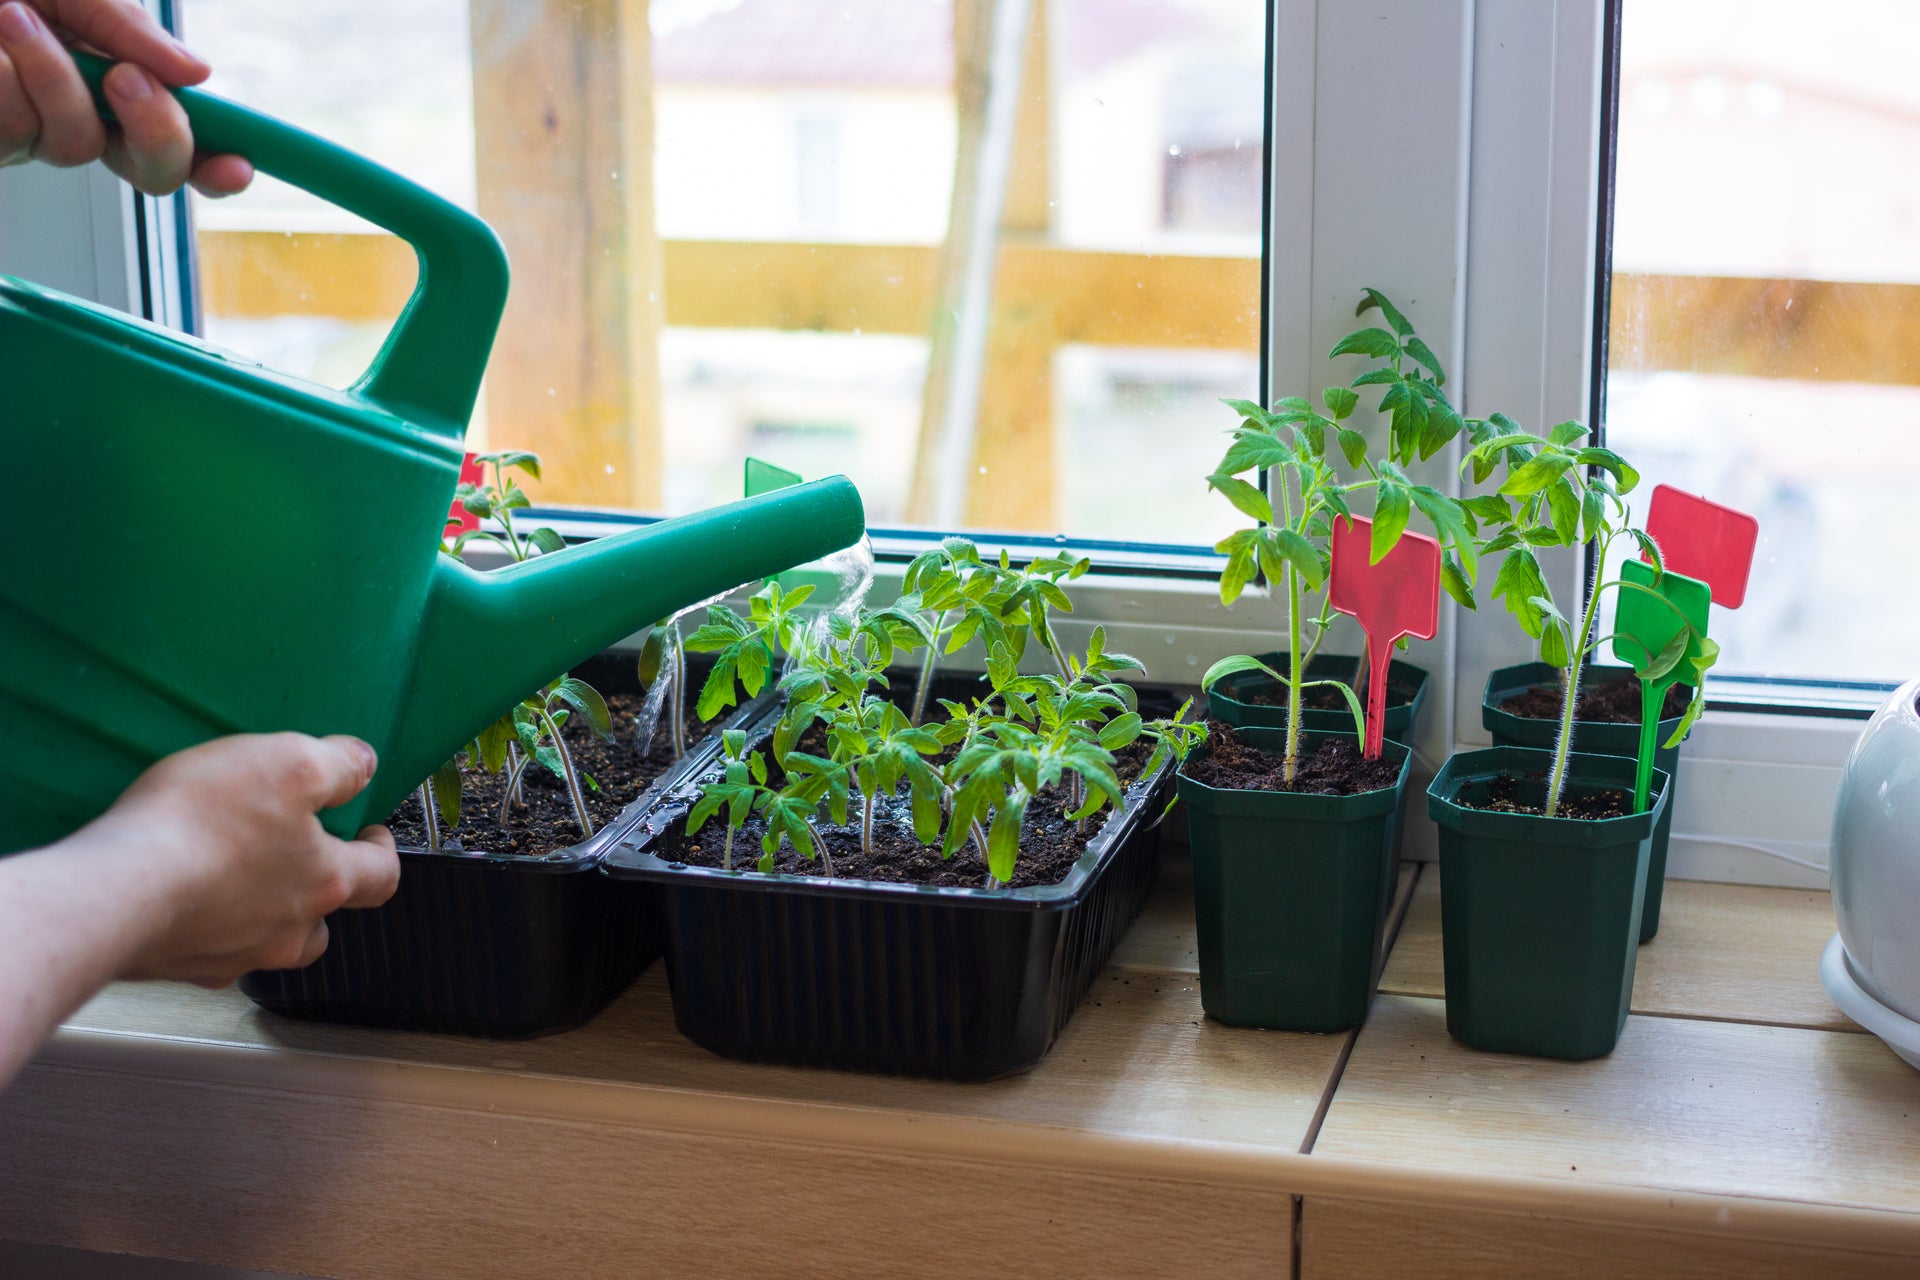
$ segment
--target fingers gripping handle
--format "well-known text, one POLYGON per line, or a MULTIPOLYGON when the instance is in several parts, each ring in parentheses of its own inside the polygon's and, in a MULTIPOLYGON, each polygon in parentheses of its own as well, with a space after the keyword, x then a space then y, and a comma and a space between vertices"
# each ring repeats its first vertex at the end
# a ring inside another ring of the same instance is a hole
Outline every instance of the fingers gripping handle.
MULTIPOLYGON (((465 432, 507 296, 508 270, 504 249, 490 228, 476 217, 380 165, 297 128, 193 88, 172 90, 188 117, 198 152, 240 154, 259 169, 355 214, 409 241, 419 257, 419 279, 413 294, 382 349, 354 390, 369 400, 432 431, 458 440, 465 432)), ((78 51, 73 55, 104 119, 114 119, 102 87, 110 62, 78 51)))

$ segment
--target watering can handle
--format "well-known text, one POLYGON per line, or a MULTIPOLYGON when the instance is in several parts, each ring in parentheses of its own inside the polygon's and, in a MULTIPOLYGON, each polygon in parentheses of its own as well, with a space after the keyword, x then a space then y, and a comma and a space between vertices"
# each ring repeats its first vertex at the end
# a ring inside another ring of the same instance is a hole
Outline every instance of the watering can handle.
MULTIPOLYGON (((193 88, 172 90, 188 116, 200 152, 240 154, 260 170, 355 214, 409 241, 419 257, 418 283, 405 309, 355 392, 371 402, 434 433, 458 440, 464 435, 508 293, 508 270, 504 248, 483 221, 380 165, 297 128, 193 88)), ((104 119, 113 119, 101 87, 110 62, 78 51, 72 53, 104 119)))

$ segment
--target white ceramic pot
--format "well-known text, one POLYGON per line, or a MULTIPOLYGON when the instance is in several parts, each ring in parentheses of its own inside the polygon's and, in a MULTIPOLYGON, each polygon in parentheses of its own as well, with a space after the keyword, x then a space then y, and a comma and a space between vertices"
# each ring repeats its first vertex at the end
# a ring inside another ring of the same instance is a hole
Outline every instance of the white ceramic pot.
POLYGON ((1831 869, 1833 900, 1850 971, 1871 996, 1906 1018, 1920 1020, 1920 706, 1920 679, 1904 685, 1874 716, 1851 751, 1843 773, 1833 825, 1831 869))

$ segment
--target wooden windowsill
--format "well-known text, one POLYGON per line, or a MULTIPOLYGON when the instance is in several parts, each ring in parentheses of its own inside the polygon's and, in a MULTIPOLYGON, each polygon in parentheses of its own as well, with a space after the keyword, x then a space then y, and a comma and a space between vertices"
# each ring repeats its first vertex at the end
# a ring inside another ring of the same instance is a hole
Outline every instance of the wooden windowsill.
POLYGON ((1369 1023, 1355 1035, 1315 1036, 1227 1029, 1201 1016, 1185 869, 1177 861, 1045 1064, 1027 1076, 980 1086, 743 1065, 710 1056, 677 1036, 658 967, 588 1027, 537 1041, 502 1043, 296 1023, 257 1011, 241 996, 159 984, 111 988, 78 1014, 0 1102, 0 1238, 307 1275, 519 1275, 957 1273, 999 1267, 1012 1274, 1474 1275, 1497 1263, 1530 1274, 1579 1274, 1597 1256, 1692 1274, 1910 1273, 1920 1241, 1920 1076, 1834 1011, 1817 987, 1817 952, 1833 927, 1825 894, 1671 882, 1661 936, 1642 950, 1632 1018, 1615 1054, 1586 1064, 1472 1053, 1445 1035, 1435 869, 1403 867, 1394 944, 1369 1023))

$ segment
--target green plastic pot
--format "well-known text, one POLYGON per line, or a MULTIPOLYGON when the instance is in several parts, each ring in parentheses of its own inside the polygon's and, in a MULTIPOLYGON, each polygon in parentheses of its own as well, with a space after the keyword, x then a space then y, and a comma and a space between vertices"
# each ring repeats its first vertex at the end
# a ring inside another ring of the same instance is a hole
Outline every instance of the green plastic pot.
MULTIPOLYGON (((1438 825, 1447 1024, 1453 1037, 1475 1049, 1562 1059, 1589 1059, 1612 1051, 1625 1024, 1633 986, 1652 832, 1668 801, 1669 777, 1656 770, 1648 812, 1605 820, 1550 818, 1474 809, 1461 801, 1483 796, 1495 778, 1544 775, 1552 753, 1510 746, 1453 754, 1428 789, 1428 813, 1438 825)), ((1566 795, 1606 788, 1633 791, 1635 762, 1623 757, 1578 753, 1570 755, 1566 795)), ((1530 784, 1543 797, 1543 776, 1530 784)))
MULTIPOLYGON (((1208 712, 1212 718, 1237 727, 1286 728, 1286 707, 1246 701, 1253 693, 1280 688, 1277 682, 1259 671, 1232 674, 1214 684, 1208 694, 1208 712)), ((1397 680, 1415 685, 1411 702, 1387 706, 1383 727, 1387 739, 1407 741, 1427 694, 1428 674, 1423 668, 1396 659, 1390 663, 1389 684, 1397 680)), ((1307 674, 1310 679, 1337 679, 1351 686, 1359 659, 1351 655, 1322 655, 1307 662, 1307 674)), ((1304 709, 1301 729, 1342 734, 1351 733, 1354 719, 1346 709, 1304 709)), ((1272 669, 1283 672, 1290 670, 1290 659, 1286 653, 1268 653, 1255 656, 1272 669)))
MULTIPOLYGON (((1514 746, 1550 750, 1554 747, 1559 720, 1522 717, 1499 709, 1507 699, 1542 684, 1559 684, 1560 669, 1540 661, 1497 669, 1490 675, 1483 697, 1483 726, 1491 732, 1494 746, 1514 746)), ((1639 939, 1643 944, 1655 938, 1659 925, 1679 764, 1679 747, 1656 746, 1654 765, 1669 776, 1669 798, 1652 835, 1639 939)), ((1638 758, 1639 723, 1616 723, 1576 720, 1573 747, 1580 752, 1638 758)), ((1633 675, 1632 668, 1620 665, 1589 665, 1583 669, 1582 687, 1590 687, 1633 675)), ((1678 727, 1680 716, 1661 720, 1656 743, 1664 744, 1678 727)))
MULTIPOLYGON (((1406 746, 1389 740, 1383 751, 1400 766, 1394 786, 1349 797, 1209 787, 1181 772, 1176 785, 1188 812, 1203 1009, 1209 1016, 1229 1025, 1311 1032, 1343 1031, 1364 1021, 1375 985, 1375 970, 1399 854, 1397 815, 1412 755, 1406 746)), ((1284 751, 1285 734, 1278 729, 1238 729, 1243 742, 1274 755, 1284 751)), ((1348 735, 1305 733, 1303 751, 1328 737, 1348 735)))

